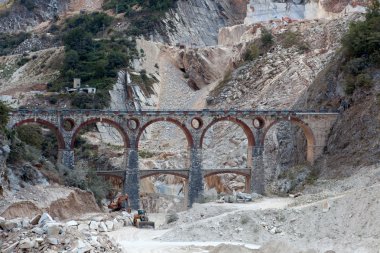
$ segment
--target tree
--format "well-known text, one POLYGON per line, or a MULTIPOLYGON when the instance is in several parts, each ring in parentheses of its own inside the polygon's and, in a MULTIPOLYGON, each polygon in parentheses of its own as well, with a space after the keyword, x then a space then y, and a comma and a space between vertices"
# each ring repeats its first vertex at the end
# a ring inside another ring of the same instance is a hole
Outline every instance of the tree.
POLYGON ((4 130, 7 123, 8 123, 9 117, 10 109, 7 105, 0 101, 0 129, 3 130, 4 130))
POLYGON ((364 57, 369 59, 373 59, 372 55, 379 55, 380 51, 380 11, 379 2, 374 0, 368 9, 366 16, 366 20, 357 22, 351 24, 348 33, 343 37, 342 42, 344 51, 346 55, 350 58, 357 58, 364 57))

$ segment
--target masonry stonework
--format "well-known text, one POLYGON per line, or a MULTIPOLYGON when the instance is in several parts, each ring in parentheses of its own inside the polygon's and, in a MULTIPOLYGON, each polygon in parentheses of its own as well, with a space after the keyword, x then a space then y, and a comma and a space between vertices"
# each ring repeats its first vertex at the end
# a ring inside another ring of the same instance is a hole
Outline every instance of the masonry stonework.
POLYGON ((114 171, 98 171, 98 175, 121 177, 124 183, 123 191, 130 196, 130 204, 132 208, 138 209, 140 205, 139 200, 139 182, 141 178, 156 174, 171 174, 183 177, 188 183, 187 196, 189 208, 195 202, 202 201, 204 186, 204 177, 221 173, 235 173, 231 170, 227 171, 222 168, 210 171, 202 169, 202 142, 206 132, 212 125, 220 121, 231 121, 242 128, 248 140, 248 153, 247 168, 236 169, 236 174, 244 175, 250 185, 250 191, 264 194, 264 171, 263 162, 264 140, 267 133, 272 126, 282 121, 287 121, 300 127, 303 131, 307 141, 307 160, 312 164, 322 153, 331 127, 339 114, 335 112, 291 111, 249 111, 229 110, 171 111, 120 111, 98 110, 66 110, 24 109, 12 111, 9 122, 7 127, 11 129, 23 124, 36 123, 51 129, 56 135, 58 142, 58 161, 70 168, 75 168, 74 146, 75 138, 83 127, 93 123, 102 122, 115 127, 123 138, 125 150, 125 166, 122 170, 114 171), (151 124, 161 121, 165 121, 175 124, 181 129, 186 137, 190 154, 189 168, 187 170, 143 171, 139 170, 138 154, 139 140, 144 133, 145 128, 151 124))

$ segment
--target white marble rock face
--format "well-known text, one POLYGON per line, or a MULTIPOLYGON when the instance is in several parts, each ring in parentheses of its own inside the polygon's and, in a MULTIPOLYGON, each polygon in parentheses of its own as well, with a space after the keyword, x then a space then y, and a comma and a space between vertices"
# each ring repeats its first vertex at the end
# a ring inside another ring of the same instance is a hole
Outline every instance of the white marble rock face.
POLYGON ((359 5, 353 6, 349 3, 339 12, 333 12, 332 10, 328 10, 323 7, 319 1, 314 1, 294 0, 286 2, 277 1, 269 0, 250 0, 247 10, 247 16, 244 21, 245 24, 251 24, 261 22, 266 22, 272 20, 279 20, 284 18, 288 18, 297 20, 304 19, 329 18, 334 18, 343 14, 355 12, 365 12, 365 7, 359 5))

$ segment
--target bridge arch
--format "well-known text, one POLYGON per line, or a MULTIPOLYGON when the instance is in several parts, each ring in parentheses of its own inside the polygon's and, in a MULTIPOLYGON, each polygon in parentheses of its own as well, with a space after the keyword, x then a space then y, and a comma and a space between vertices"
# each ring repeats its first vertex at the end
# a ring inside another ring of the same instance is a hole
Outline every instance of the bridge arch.
POLYGON ((250 128, 246 123, 239 119, 235 117, 229 116, 225 117, 222 117, 213 119, 204 129, 201 135, 200 140, 200 147, 203 148, 204 140, 205 137, 208 130, 214 125, 219 122, 223 122, 223 121, 227 122, 231 122, 235 124, 240 127, 243 131, 246 137, 248 142, 247 149, 247 157, 246 166, 250 168, 253 166, 253 162, 252 157, 253 146, 255 146, 255 140, 254 135, 250 128))
POLYGON ((72 149, 74 148, 75 140, 80 130, 84 127, 91 124, 100 122, 102 123, 106 123, 114 127, 120 134, 123 139, 124 147, 124 148, 128 148, 130 147, 130 143, 129 138, 127 134, 124 130, 122 126, 118 123, 109 119, 105 118, 93 118, 83 122, 76 128, 72 137, 71 143, 71 147, 72 149))
POLYGON ((261 145, 264 146, 264 142, 267 135, 267 134, 271 128, 273 126, 280 122, 284 122, 286 121, 296 125, 300 127, 302 130, 305 136, 307 143, 307 151, 306 160, 312 164, 313 164, 314 160, 314 148, 316 141, 314 134, 312 130, 308 125, 307 123, 296 117, 292 116, 288 117, 286 117, 278 119, 272 122, 265 128, 264 133, 260 142, 261 145))
MULTIPOLYGON (((140 176, 140 179, 148 178, 148 177, 160 175, 172 175, 188 180, 188 176, 185 175, 180 173, 175 172, 168 170, 167 172, 162 170, 158 172, 150 172, 140 176)), ((143 170, 142 171, 143 173, 143 170)))
POLYGON ((245 177, 245 189, 244 189, 247 193, 251 192, 251 174, 252 173, 243 171, 236 169, 230 169, 228 170, 218 170, 212 171, 212 170, 205 172, 203 176, 207 184, 207 178, 217 176, 223 174, 232 174, 239 175, 245 177))
POLYGON ((227 174, 227 173, 240 175, 242 176, 249 177, 251 176, 250 173, 239 171, 241 170, 235 169, 236 170, 232 169, 228 170, 215 170, 215 172, 211 171, 209 171, 204 174, 204 178, 211 176, 213 176, 221 174, 227 174))
POLYGON ((136 141, 136 148, 140 147, 139 146, 140 139, 143 133, 147 127, 154 123, 159 122, 169 122, 174 124, 180 128, 183 132, 184 133, 187 140, 188 146, 189 147, 193 147, 194 145, 193 137, 188 129, 184 124, 177 120, 173 118, 165 117, 161 117, 149 121, 142 126, 139 130, 136 141))
POLYGON ((18 122, 12 126, 12 130, 13 129, 19 126, 30 123, 36 123, 40 125, 44 126, 50 129, 55 135, 57 139, 58 147, 58 149, 65 149, 65 142, 62 134, 57 126, 50 122, 39 118, 30 118, 18 122))
POLYGON ((200 141, 200 145, 201 149, 203 145, 203 140, 208 129, 212 126, 218 122, 225 121, 233 122, 234 123, 241 127, 245 134, 248 140, 248 145, 249 147, 253 147, 255 144, 255 139, 253 134, 251 130, 248 125, 247 125, 242 121, 235 117, 227 116, 228 117, 223 117, 214 119, 213 121, 206 126, 201 135, 200 141))

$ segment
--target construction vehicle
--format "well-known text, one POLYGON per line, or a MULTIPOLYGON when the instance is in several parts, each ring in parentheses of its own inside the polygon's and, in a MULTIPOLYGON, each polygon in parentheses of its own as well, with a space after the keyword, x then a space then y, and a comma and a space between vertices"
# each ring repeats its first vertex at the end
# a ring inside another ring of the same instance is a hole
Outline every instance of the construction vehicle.
POLYGON ((111 209, 111 212, 120 211, 123 207, 123 203, 125 200, 128 204, 129 207, 129 203, 128 194, 124 194, 126 195, 121 195, 112 201, 108 206, 109 209, 111 209))
POLYGON ((155 228, 155 223, 151 221, 149 221, 149 219, 147 215, 145 210, 139 209, 137 214, 134 215, 133 221, 133 225, 137 227, 137 228, 150 227, 155 228))

